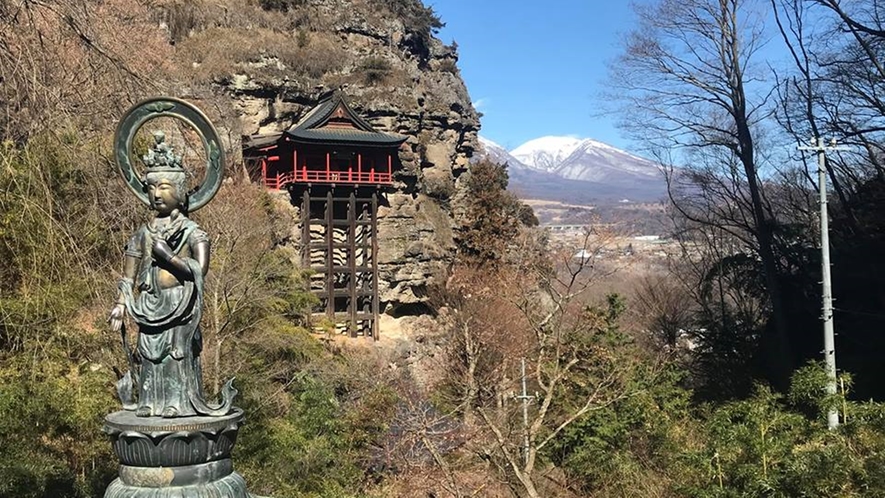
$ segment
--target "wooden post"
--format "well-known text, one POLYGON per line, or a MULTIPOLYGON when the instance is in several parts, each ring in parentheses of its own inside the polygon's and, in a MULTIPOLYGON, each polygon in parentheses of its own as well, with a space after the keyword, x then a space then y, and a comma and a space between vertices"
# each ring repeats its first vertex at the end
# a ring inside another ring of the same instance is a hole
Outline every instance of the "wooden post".
POLYGON ((358 303, 356 279, 357 274, 356 269, 356 202, 355 193, 352 189, 349 196, 348 213, 348 255, 349 271, 348 288, 350 296, 350 301, 348 309, 350 315, 349 324, 351 338, 357 336, 357 317, 358 303))
POLYGON ((358 172, 357 181, 360 182, 362 181, 362 175, 361 177, 362 171, 362 155, 358 151, 357 158, 358 172))
MULTIPOLYGON (((307 270, 311 268, 311 248, 310 213, 310 196, 309 191, 305 188, 302 198, 302 210, 301 214, 302 226, 302 269, 307 270)), ((312 306, 307 315, 307 320, 308 328, 312 329, 313 314, 315 310, 312 306)), ((308 276, 308 290, 312 293, 314 292, 311 285, 308 276)))
POLYGON ((293 148, 293 174, 294 180, 297 180, 298 174, 297 175, 298 170, 297 165, 298 164, 297 159, 298 154, 297 153, 297 149, 293 148))
POLYGON ((392 154, 388 153, 388 166, 387 171, 388 175, 387 180, 390 181, 392 180, 392 154))
POLYGON ((372 268, 372 312, 373 316, 372 325, 372 334, 375 341, 379 340, 379 309, 380 305, 378 287, 378 272, 377 253, 378 249, 377 232, 377 211, 378 205, 377 192, 373 192, 372 197, 372 205, 370 235, 372 240, 371 262, 372 268))
POLYGON ((261 158, 261 181, 262 185, 266 187, 267 185, 267 161, 266 157, 262 157, 264 158, 261 158))
POLYGON ((326 310, 327 316, 333 323, 335 322, 334 311, 335 300, 334 291, 334 271, 333 264, 334 260, 333 213, 333 195, 331 189, 327 192, 326 203, 326 224, 326 274, 327 308, 326 310))
POLYGON ((308 189, 305 189, 303 193, 302 202, 302 211, 301 215, 302 223, 302 266, 305 270, 310 269, 311 263, 310 247, 311 243, 310 220, 310 195, 308 189))
POLYGON ((330 152, 327 152, 326 157, 326 180, 328 181, 330 178, 330 152))

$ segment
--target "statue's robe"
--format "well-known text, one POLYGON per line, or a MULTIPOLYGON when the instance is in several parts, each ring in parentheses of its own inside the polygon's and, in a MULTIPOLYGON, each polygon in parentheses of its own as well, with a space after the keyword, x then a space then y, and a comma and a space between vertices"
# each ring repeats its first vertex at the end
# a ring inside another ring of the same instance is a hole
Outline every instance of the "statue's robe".
POLYGON ((122 282, 120 288, 125 300, 127 311, 139 327, 137 351, 141 361, 138 376, 138 409, 149 408, 151 416, 161 416, 169 408, 173 408, 178 416, 206 414, 199 408, 204 407, 200 361, 202 342, 199 326, 203 301, 203 275, 201 265, 191 257, 197 244, 208 241, 207 235, 195 222, 182 215, 163 227, 155 221, 142 226, 130 239, 125 253, 140 260, 135 282, 135 293, 131 282, 122 282), (185 261, 193 275, 193 280, 177 280, 176 285, 164 288, 159 277, 160 268, 152 255, 153 241, 159 238, 166 240, 176 255, 185 261))

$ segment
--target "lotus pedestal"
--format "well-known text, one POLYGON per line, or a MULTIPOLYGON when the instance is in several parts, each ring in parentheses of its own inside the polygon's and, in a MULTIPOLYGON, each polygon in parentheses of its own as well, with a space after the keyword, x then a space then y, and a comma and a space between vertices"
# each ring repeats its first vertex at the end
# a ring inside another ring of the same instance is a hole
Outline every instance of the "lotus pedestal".
POLYGON ((233 470, 231 453, 244 417, 243 411, 237 408, 224 417, 182 417, 178 418, 138 417, 132 411, 118 411, 107 416, 103 430, 110 436, 114 450, 120 462, 119 477, 110 484, 104 498, 251 498, 244 479, 233 470))

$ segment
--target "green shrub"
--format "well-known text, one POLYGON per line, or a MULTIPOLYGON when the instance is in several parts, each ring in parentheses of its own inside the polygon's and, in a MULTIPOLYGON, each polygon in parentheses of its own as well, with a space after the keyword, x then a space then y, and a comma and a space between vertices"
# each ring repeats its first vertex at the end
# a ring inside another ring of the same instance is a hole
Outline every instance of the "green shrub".
POLYGON ((299 30, 296 36, 297 45, 299 48, 303 48, 307 46, 310 42, 310 38, 306 30, 299 30))
POLYGON ((380 3, 382 7, 386 8, 393 14, 403 20, 406 29, 416 33, 426 40, 437 30, 445 26, 445 25, 434 11, 432 7, 427 7, 419 0, 374 0, 376 3, 380 3))

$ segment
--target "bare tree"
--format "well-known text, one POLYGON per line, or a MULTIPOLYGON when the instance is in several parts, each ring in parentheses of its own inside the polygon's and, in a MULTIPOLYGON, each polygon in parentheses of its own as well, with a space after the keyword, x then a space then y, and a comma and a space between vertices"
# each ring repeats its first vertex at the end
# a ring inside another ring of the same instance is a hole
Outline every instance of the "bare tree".
POLYGON ((397 405, 386 437, 380 442, 378 459, 384 459, 384 466, 390 469, 392 473, 402 475, 406 481, 409 495, 446 496, 461 498, 487 495, 490 484, 484 473, 477 475, 474 467, 463 463, 473 457, 469 449, 477 435, 474 426, 460 423, 455 412, 445 413, 431 402, 427 392, 422 389, 406 374, 391 382, 391 386, 397 393, 397 405))
POLYGON ((228 183, 222 189, 217 199, 199 214, 200 221, 212 236, 212 265, 207 281, 205 318, 208 326, 205 331, 209 356, 213 361, 209 370, 216 392, 220 385, 220 379, 224 374, 221 362, 222 350, 228 342, 247 332, 263 326, 266 320, 286 317, 294 322, 304 316, 305 309, 298 307, 309 305, 304 299, 308 294, 303 292, 299 269, 286 254, 285 249, 277 247, 275 241, 279 239, 272 216, 262 204, 269 201, 258 187, 243 184, 237 185, 228 183))
POLYGON ((758 145, 759 124, 770 114, 770 87, 764 84, 764 74, 754 62, 754 57, 764 44, 762 3, 742 0, 662 0, 651 6, 638 8, 639 26, 628 37, 623 55, 615 63, 612 73, 629 121, 623 125, 668 164, 678 163, 689 186, 686 196, 670 195, 680 213, 695 222, 723 227, 746 242, 746 248, 758 255, 762 265, 771 309, 775 347, 769 350, 768 363, 777 384, 785 386, 792 366, 781 286, 779 282, 780 264, 775 250, 774 221, 760 181, 758 145), (697 195, 706 196, 709 201, 703 211, 684 206, 684 200, 697 195), (690 161, 703 163, 699 172, 690 161), (711 213, 711 208, 719 209, 722 213, 711 213))
POLYGON ((637 314, 645 320, 647 330, 656 342, 664 346, 670 351, 674 351, 677 346, 677 342, 681 335, 691 328, 694 309, 694 303, 684 285, 678 280, 669 275, 647 275, 638 282, 634 295, 635 309, 637 314))
MULTIPOLYGON (((878 1, 794 0, 770 0, 779 31, 792 57, 793 67, 778 78, 778 121, 786 131, 802 142, 813 136, 838 138, 841 144, 851 145, 852 152, 828 157, 827 167, 829 179, 854 232, 860 228, 847 200, 860 184, 871 178, 885 179, 882 141, 885 136, 885 99, 882 95, 885 75, 885 3, 878 1)), ((807 182, 816 188, 813 175, 807 175, 807 182)))
POLYGON ((499 404, 502 391, 513 376, 512 369, 520 357, 526 354, 528 346, 524 336, 513 331, 526 329, 518 308, 503 296, 501 289, 509 285, 512 273, 498 269, 460 266, 456 268, 443 286, 432 291, 432 304, 438 311, 438 321, 447 334, 447 348, 444 369, 443 391, 447 392, 467 426, 475 425, 477 407, 499 404))
MULTIPOLYGON (((491 441, 486 457, 497 464, 518 494, 533 497, 545 496, 542 478, 545 468, 540 462, 541 456, 571 425, 589 413, 606 407, 630 394, 628 383, 636 358, 623 354, 614 323, 621 302, 614 298, 606 307, 597 307, 589 303, 587 294, 595 277, 608 271, 599 266, 599 256, 610 242, 609 238, 588 233, 577 247, 564 249, 554 258, 540 259, 532 257, 517 259, 513 265, 496 269, 496 285, 481 297, 508 311, 510 317, 498 325, 508 333, 483 337, 487 347, 495 347, 500 354, 496 359, 495 395, 477 399, 478 427, 491 441), (514 397, 522 386, 519 371, 520 356, 525 358, 528 370, 526 382, 536 399, 530 408, 514 397)), ((501 320, 500 315, 485 314, 478 308, 464 309, 473 314, 472 325, 476 331, 501 320)), ((464 399, 472 399, 469 391, 464 391, 464 399)), ((462 349, 470 343, 460 342, 462 349)))
POLYGON ((124 108, 146 92, 159 90, 156 78, 169 68, 171 48, 160 31, 143 28, 150 23, 149 6, 132 0, 117 0, 99 3, 84 1, 37 0, 20 2, 0 1, 0 102, 0 138, 22 143, 37 133, 62 129, 73 119, 85 131, 100 130, 122 112, 124 108))

